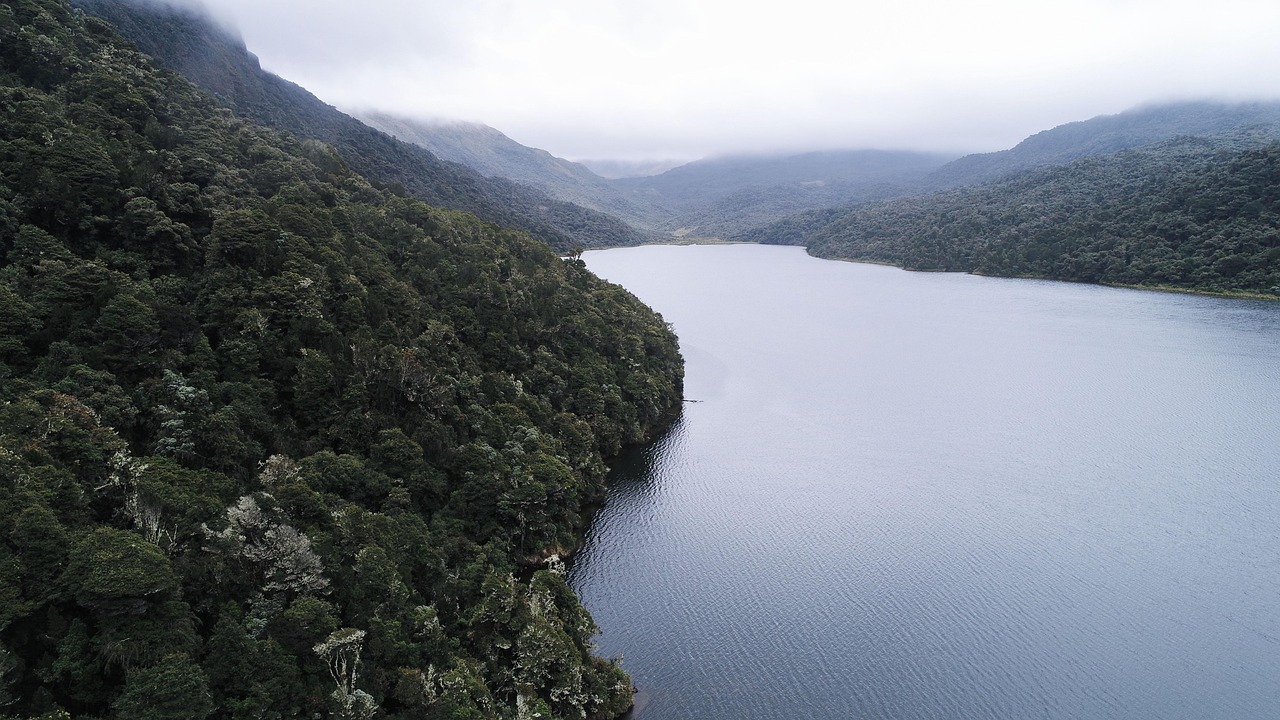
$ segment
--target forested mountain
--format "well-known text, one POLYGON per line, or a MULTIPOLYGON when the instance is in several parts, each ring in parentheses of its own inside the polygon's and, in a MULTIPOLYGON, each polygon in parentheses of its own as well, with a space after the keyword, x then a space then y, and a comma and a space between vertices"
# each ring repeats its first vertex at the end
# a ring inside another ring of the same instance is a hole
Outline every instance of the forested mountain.
POLYGON ((928 177, 922 189, 942 189, 980 184, 1049 165, 1062 164, 1086 157, 1104 155, 1153 144, 1181 136, 1216 136, 1237 134, 1245 130, 1280 140, 1280 103, 1242 103, 1184 102, 1139 107, 1114 115, 1099 116, 1088 120, 1069 123, 1032 135, 1012 148, 996 152, 967 155, 943 166, 928 177))
POLYGON ((696 161, 655 176, 617 179, 614 184, 669 210, 670 216, 660 227, 692 236, 748 240, 769 236, 771 241, 803 244, 806 231, 843 211, 832 209, 992 182, 1037 169, 1144 146, 1182 136, 1249 136, 1258 141, 1280 140, 1280 103, 1227 104, 1204 102, 1150 106, 1064 125, 1033 135, 1009 150, 958 157, 908 152, 857 151, 829 151, 777 157, 735 157, 696 161))
POLYGON ((789 156, 733 157, 696 161, 655 176, 619 179, 612 182, 638 197, 667 208, 670 215, 663 228, 699 237, 728 237, 797 212, 897 196, 911 192, 928 175, 953 157, 923 153, 866 150, 815 152, 789 156))
POLYGON ((1089 158, 1025 173, 1005 182, 796 217, 747 236, 755 241, 807 245, 810 253, 820 257, 886 262, 917 270, 955 270, 1007 276, 1029 276, 1098 283, 1157 286, 1204 291, 1280 295, 1280 143, 1264 143, 1255 132, 1228 138, 1178 138, 1143 148, 1089 158))
POLYGON ((501 177, 487 177, 465 165, 443 161, 422 148, 390 137, 331 107, 301 87, 262 70, 256 57, 247 51, 242 41, 195 9, 146 0, 75 0, 74 5, 110 22, 160 64, 182 74, 243 116, 266 126, 333 145, 353 170, 380 184, 387 184, 434 205, 471 212, 484 219, 525 230, 563 251, 575 245, 590 247, 634 244, 642 240, 641 234, 617 218, 554 198, 541 191, 501 177))
POLYGON ((401 140, 423 147, 438 157, 465 165, 486 176, 506 178, 537 189, 555 198, 614 215, 636 226, 647 228, 660 223, 665 213, 642 196, 628 198, 625 193, 584 166, 554 156, 546 151, 529 147, 516 142, 494 128, 482 124, 457 121, 429 121, 405 119, 378 112, 369 112, 359 115, 364 122, 401 140))
POLYGON ((630 680, 614 663, 591 656, 592 621, 566 584, 556 554, 571 549, 605 483, 604 456, 643 439, 679 407, 682 368, 674 337, 663 321, 630 295, 529 237, 371 185, 329 145, 263 127, 230 112, 175 73, 155 69, 105 22, 73 12, 64 0, 10 0, 0 6, 0 713, 13 717, 204 718, 208 717, 599 718, 615 716, 631 704, 630 680))

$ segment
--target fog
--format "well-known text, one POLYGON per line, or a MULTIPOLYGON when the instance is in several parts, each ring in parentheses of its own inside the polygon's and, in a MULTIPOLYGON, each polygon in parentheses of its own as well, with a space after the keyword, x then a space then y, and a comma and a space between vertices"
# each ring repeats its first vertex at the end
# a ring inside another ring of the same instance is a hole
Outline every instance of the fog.
POLYGON ((377 109, 411 117, 445 117, 485 122, 519 141, 567 158, 691 158, 724 153, 870 147, 969 152, 1004 148, 1041 129, 1151 102, 1182 99, 1280 99, 1279 3, 1258 1, 1116 0, 948 2, 921 0, 836 5, 826 0, 745 3, 722 0, 546 0, 536 3, 507 0, 368 0, 358 3, 329 0, 205 0, 216 15, 235 26, 266 67, 345 110, 377 109))

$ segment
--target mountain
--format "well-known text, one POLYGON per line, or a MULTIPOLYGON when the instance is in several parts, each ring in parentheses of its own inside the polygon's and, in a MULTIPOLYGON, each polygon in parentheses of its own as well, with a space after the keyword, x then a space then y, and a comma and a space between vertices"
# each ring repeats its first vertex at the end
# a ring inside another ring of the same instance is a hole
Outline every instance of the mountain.
POLYGON ((1104 155, 1152 144, 1180 136, 1217 136, 1253 130, 1280 140, 1280 102, 1230 104, 1207 102, 1183 102, 1139 107, 1114 115, 1108 115, 1066 124, 1032 135, 1012 148, 996 152, 967 155, 943 166, 926 179, 925 188, 940 189, 979 184, 1036 168, 1069 162, 1084 157, 1104 155))
POLYGON ((748 240, 766 236, 777 242, 803 243, 804 234, 815 225, 840 213, 836 208, 980 184, 1087 157, 1105 155, 1183 136, 1253 135, 1259 139, 1280 138, 1280 103, 1228 104, 1201 102, 1141 107, 1123 113, 1070 123, 1036 134, 1008 150, 959 157, 920 153, 873 151, 827 151, 788 156, 729 157, 696 161, 653 176, 615 179, 612 183, 651 204, 668 208, 669 218, 659 226, 682 235, 748 240))
POLYGON ((1038 277, 1085 282, 1174 288, 1210 292, 1280 296, 1280 142, 1267 142, 1266 134, 1246 131, 1229 136, 1181 137, 1147 146, 1027 171, 1005 181, 791 218, 750 236, 755 241, 805 245, 814 256, 890 263, 910 269, 962 271, 996 275, 1038 277))
POLYGON ((502 177, 537 189, 552 197, 616 216, 640 227, 649 227, 659 220, 662 214, 657 208, 629 197, 586 167, 554 156, 544 150, 528 147, 516 142, 494 128, 482 124, 457 121, 427 121, 406 119, 379 112, 360 113, 365 123, 403 141, 422 147, 438 157, 464 165, 488 177, 502 177))
POLYGON ((331 107, 301 87, 262 70, 257 58, 247 50, 242 40, 213 21, 199 9, 142 0, 75 0, 74 5, 90 14, 105 19, 160 64, 179 73, 212 94, 242 116, 271 128, 331 144, 354 171, 435 205, 471 212, 485 220, 524 230, 563 251, 577 244, 585 247, 635 244, 643 239, 637 231, 609 215, 549 197, 546 193, 502 178, 487 177, 464 165, 443 161, 422 148, 392 138, 331 107))
POLYGON ((699 237, 726 237, 804 210, 898 196, 912 191, 926 176, 950 160, 951 156, 924 153, 861 150, 815 152, 786 156, 740 156, 695 161, 655 176, 618 179, 612 182, 638 198, 668 208, 671 215, 663 227, 668 230, 699 237))
MULTIPOLYGON (((680 407, 683 364, 667 323, 632 296, 525 234, 427 204, 361 176, 328 143, 268 128, 235 114, 174 72, 158 69, 102 20, 72 10, 64 0, 12 0, 0 6, 0 706, 6 717, 192 720, 262 717, 425 718, 616 718, 632 704, 632 683, 618 664, 592 655, 593 622, 565 580, 562 555, 571 552, 605 489, 605 457, 652 436, 680 407)), ((287 93, 281 115, 297 111, 287 93)))

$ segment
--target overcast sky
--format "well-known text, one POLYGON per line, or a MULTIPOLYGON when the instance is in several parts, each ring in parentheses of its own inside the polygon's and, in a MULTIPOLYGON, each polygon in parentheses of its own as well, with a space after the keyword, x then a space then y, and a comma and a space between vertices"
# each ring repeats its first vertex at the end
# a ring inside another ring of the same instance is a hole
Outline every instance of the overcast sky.
POLYGON ((302 85, 340 109, 374 108, 412 117, 446 117, 486 122, 521 142, 566 158, 685 159, 733 152, 875 147, 965 151, 1005 149, 1035 131, 1149 102, 1189 98, 1280 99, 1280 3, 1275 0, 882 0, 877 3, 794 0, 204 0, 215 12, 236 26, 265 68, 302 85))

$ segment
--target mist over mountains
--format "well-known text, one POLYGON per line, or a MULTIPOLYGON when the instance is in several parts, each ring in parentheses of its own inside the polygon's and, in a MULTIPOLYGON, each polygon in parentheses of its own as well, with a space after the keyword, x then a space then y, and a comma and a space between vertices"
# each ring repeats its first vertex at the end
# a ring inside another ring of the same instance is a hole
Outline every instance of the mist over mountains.
MULTIPOLYGON (((703 159, 667 169, 596 161, 596 166, 622 177, 604 178, 588 167, 521 144, 484 124, 407 118, 376 111, 361 112, 362 122, 329 106, 299 86, 264 71, 241 40, 197 11, 152 3, 115 0, 76 0, 77 6, 111 20, 147 52, 215 94, 235 110, 264 124, 332 144, 353 169, 432 203, 474 212, 482 218, 525 230, 559 248, 613 246, 656 241, 738 240, 802 244, 832 256, 860 257, 856 240, 834 242, 831 222, 870 204, 900 200, 918 207, 955 202, 949 191, 1010 183, 1029 173, 1150 146, 1182 137, 1204 138, 1227 154, 1264 145, 1280 137, 1280 103, 1185 102, 1151 105, 1065 124, 1036 133, 1007 150, 958 156, 903 150, 822 150, 790 155, 744 155, 703 159)), ((899 228, 905 243, 927 228, 907 222, 899 228)), ((1110 182, 1085 172, 1075 172, 1074 183, 1110 182)), ((1217 263, 1225 250, 1199 252, 1204 262, 1217 263)), ((1172 173, 1180 163, 1175 153, 1163 167, 1172 173)), ((1249 281, 1232 281, 1220 286, 1247 289, 1249 281)), ((1085 279, 1101 274, 1086 272, 1065 275, 1085 279)), ((1126 282, 1141 282, 1134 273, 1125 273, 1126 282)), ((993 191, 996 196, 1013 198, 1018 193, 993 191)), ((970 268, 949 260, 942 267, 970 268)), ((1070 197, 1090 197, 1074 187, 1070 197)), ((1129 201, 1143 205, 1146 199, 1134 195, 1129 201)), ((1165 271, 1162 282, 1178 274, 1165 271)), ((1106 192, 1092 195, 1102 203, 1106 192)), ((1210 171, 1202 162, 1196 172, 1210 171)))
POLYGON ((581 166, 517 144, 496 130, 482 125, 420 122, 393 118, 384 114, 368 116, 372 123, 391 133, 490 175, 507 175, 562 199, 617 215, 632 224, 671 238, 751 239, 765 236, 752 231, 774 222, 780 223, 775 230, 800 243, 797 229, 813 220, 798 214, 999 181, 1032 170, 1141 147, 1179 137, 1234 137, 1233 142, 1266 142, 1280 136, 1280 103, 1218 103, 1202 101, 1138 107, 1126 112, 1073 122, 1037 133, 1010 149, 961 157, 905 151, 851 150, 818 151, 786 156, 741 156, 706 159, 688 163, 657 174, 604 180, 581 166))
POLYGON ((642 177, 657 175, 684 164, 684 161, 667 160, 635 161, 608 159, 580 159, 578 162, 605 179, 616 179, 642 177))

